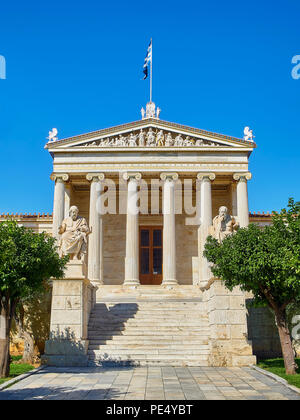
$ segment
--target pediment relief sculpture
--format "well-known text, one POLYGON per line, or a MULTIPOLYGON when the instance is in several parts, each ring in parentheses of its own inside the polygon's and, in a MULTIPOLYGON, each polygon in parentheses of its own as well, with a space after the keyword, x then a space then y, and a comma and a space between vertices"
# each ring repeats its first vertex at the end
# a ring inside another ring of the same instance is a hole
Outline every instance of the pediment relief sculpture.
POLYGON ((69 217, 65 218, 59 228, 59 234, 61 235, 59 241, 59 252, 60 256, 69 255, 71 259, 83 260, 87 250, 87 237, 91 232, 88 226, 85 218, 79 216, 79 209, 75 206, 71 206, 69 212, 69 217))
POLYGON ((235 218, 228 213, 228 210, 226 206, 221 206, 219 209, 219 214, 213 218, 213 224, 210 230, 210 234, 220 242, 229 235, 231 235, 239 228, 239 224, 235 219, 235 218))
POLYGON ((160 129, 150 127, 147 129, 142 129, 128 133, 113 136, 74 146, 72 147, 228 147, 227 145, 199 138, 192 137, 187 135, 183 135, 179 133, 173 133, 160 129))

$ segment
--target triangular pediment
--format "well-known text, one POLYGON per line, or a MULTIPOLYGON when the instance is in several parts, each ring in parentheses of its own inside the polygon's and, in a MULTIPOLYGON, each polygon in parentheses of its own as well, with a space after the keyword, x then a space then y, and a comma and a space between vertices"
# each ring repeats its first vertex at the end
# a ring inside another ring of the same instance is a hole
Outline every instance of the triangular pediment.
POLYGON ((78 150, 99 150, 107 149, 114 150, 122 148, 161 148, 159 149, 182 148, 186 149, 195 148, 236 148, 240 149, 256 147, 255 143, 236 138, 198 129, 153 118, 146 118, 146 119, 93 132, 69 138, 47 143, 46 148, 52 151, 61 149, 78 150))

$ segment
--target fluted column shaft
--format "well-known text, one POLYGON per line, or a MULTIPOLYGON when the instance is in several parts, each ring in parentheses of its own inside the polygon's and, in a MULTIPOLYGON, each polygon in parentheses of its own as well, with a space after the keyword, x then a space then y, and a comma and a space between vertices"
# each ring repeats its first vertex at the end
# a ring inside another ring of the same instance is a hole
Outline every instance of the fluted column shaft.
POLYGON ((170 174, 166 173, 161 174, 161 178, 164 182, 163 189, 163 280, 162 284, 177 284, 176 269, 176 248, 175 203, 175 182, 178 178, 178 174, 174 173, 170 174))
POLYGON ((95 284, 103 284, 103 238, 102 217, 100 205, 100 198, 103 187, 104 174, 87 174, 86 178, 91 181, 90 188, 89 224, 92 233, 89 235, 88 250, 88 279, 95 284))
POLYGON ((126 246, 125 269, 125 276, 124 285, 136 285, 140 284, 139 277, 139 210, 137 205, 138 182, 141 178, 141 174, 137 173, 131 174, 126 172, 123 179, 128 180, 127 191, 127 209, 126 232, 126 246))
POLYGON ((197 178, 201 181, 200 190, 200 195, 201 199, 200 206, 200 225, 198 235, 199 262, 199 283, 205 283, 211 278, 212 274, 207 259, 203 255, 206 240, 209 233, 209 229, 212 224, 212 202, 211 183, 215 178, 215 173, 198 173, 197 178))
POLYGON ((237 212, 238 220, 240 227, 245 227, 249 225, 249 214, 248 199, 247 184, 247 180, 250 180, 252 176, 250 172, 246 172, 248 173, 237 173, 233 175, 233 178, 238 181, 237 186, 237 212))
POLYGON ((70 177, 66 174, 52 174, 51 179, 55 181, 54 194, 53 216, 52 235, 58 239, 59 235, 58 231, 61 224, 64 218, 65 206, 65 183, 70 177))

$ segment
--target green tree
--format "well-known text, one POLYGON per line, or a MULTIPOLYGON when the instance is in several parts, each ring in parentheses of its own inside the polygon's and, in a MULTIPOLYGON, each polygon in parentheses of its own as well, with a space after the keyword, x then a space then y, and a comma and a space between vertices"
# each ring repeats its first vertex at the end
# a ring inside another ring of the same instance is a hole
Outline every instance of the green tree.
POLYGON ((7 221, 0 223, 0 377, 5 377, 9 375, 9 371, 10 355, 9 351, 11 326, 13 318, 16 314, 16 309, 19 304, 31 297, 43 292, 44 285, 51 277, 58 278, 62 277, 64 273, 64 267, 69 257, 60 258, 57 252, 54 238, 44 233, 35 233, 30 229, 20 226, 14 221, 7 221))
POLYGON ((239 285, 242 290, 252 292, 255 304, 268 305, 274 312, 278 329, 286 371, 287 374, 295 374, 297 369, 288 325, 287 312, 287 306, 292 303, 296 304, 300 302, 300 203, 290 199, 287 208, 278 213, 273 212, 272 225, 261 228, 254 224, 250 224, 247 228, 240 228, 234 236, 229 236, 220 243, 210 236, 207 240, 204 253, 205 257, 213 264, 212 271, 215 276, 223 280, 226 287, 230 290, 239 285))

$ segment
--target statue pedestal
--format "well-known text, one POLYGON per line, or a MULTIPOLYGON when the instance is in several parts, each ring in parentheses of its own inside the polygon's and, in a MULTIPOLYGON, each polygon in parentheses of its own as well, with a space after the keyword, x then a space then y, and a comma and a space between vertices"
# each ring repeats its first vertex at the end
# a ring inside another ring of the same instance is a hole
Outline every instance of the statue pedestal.
POLYGON ((51 313, 50 336, 45 345, 45 354, 42 358, 42 364, 53 366, 87 366, 88 362, 87 349, 88 351, 88 325, 90 312, 94 305, 96 298, 96 287, 92 285, 85 275, 86 269, 84 262, 77 260, 72 260, 68 262, 64 279, 53 280, 52 301, 51 313))
POLYGON ((206 302, 211 334, 210 345, 211 345, 210 366, 227 366, 232 367, 248 366, 256 363, 256 357, 253 355, 251 342, 247 339, 247 326, 245 298, 245 293, 237 287, 230 291, 226 288, 221 280, 212 278, 210 285, 203 295, 204 301, 206 302))
POLYGON ((87 266, 85 262, 80 260, 75 259, 69 261, 66 266, 65 273, 65 278, 78 279, 85 279, 87 276, 87 266))

